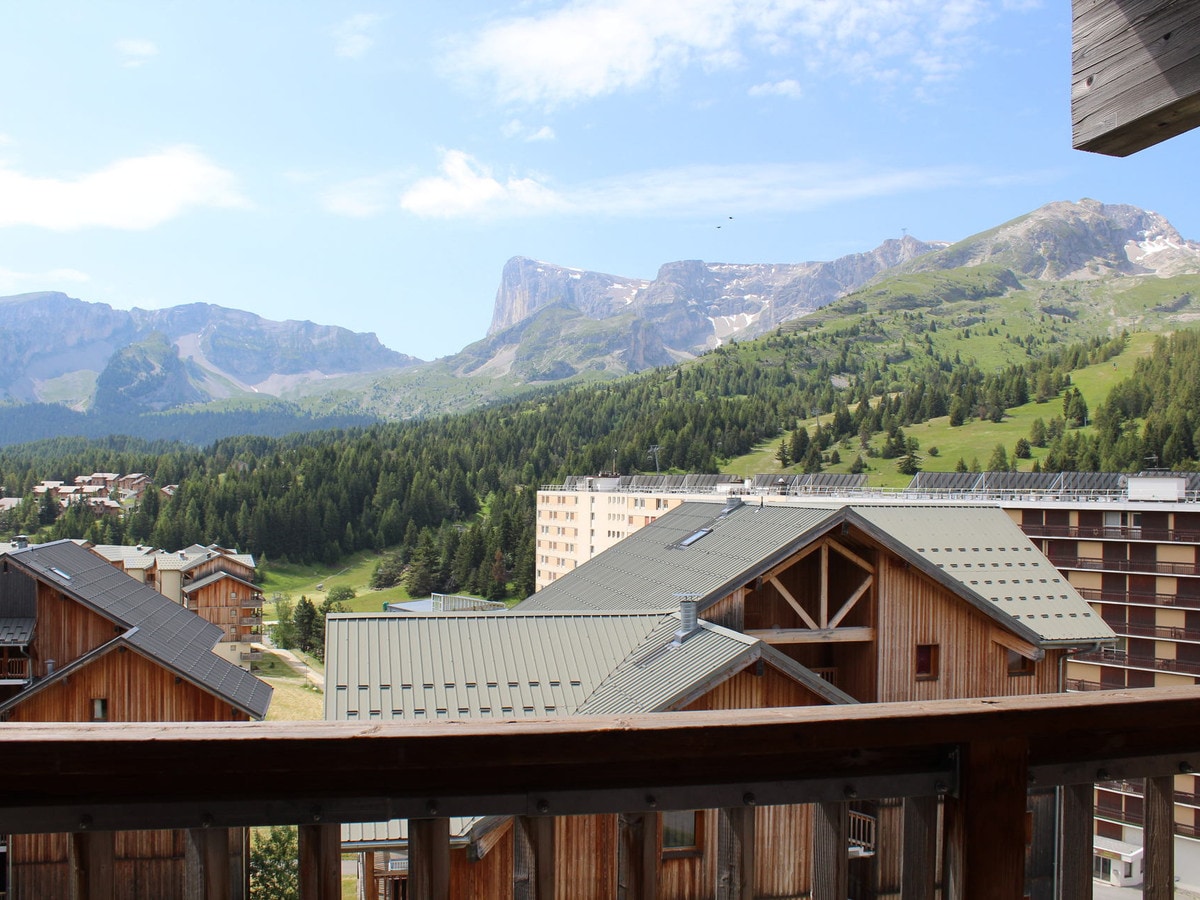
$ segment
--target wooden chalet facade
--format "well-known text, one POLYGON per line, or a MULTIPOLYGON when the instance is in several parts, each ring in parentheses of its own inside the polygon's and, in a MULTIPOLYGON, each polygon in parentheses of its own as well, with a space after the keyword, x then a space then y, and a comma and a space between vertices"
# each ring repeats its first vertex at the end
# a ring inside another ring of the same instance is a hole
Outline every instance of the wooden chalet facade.
MULTIPOLYGON (((243 722, 265 716, 272 688, 212 652, 221 631, 72 541, 64 541, 0 553, 0 660, 5 661, 0 684, 0 723, 62 722, 113 723, 152 722, 243 722)), ((185 897, 207 878, 220 878, 236 896, 246 896, 248 854, 245 829, 214 829, 209 834, 169 831, 28 834, 11 836, 5 865, 10 899, 78 896, 72 873, 82 857, 106 861, 114 897, 185 897), (202 860, 215 852, 226 861, 215 870, 202 860)))
MULTIPOLYGON (((833 703, 866 703, 1041 694, 1061 690, 1062 667, 1069 652, 1111 642, 1112 632, 1001 510, 990 507, 760 507, 687 502, 526 600, 513 614, 483 617, 335 617, 329 625, 327 719, 461 718, 751 709, 833 703), (587 683, 572 669, 593 652, 545 629, 548 616, 595 623, 632 615, 629 610, 686 624, 694 613, 703 633, 756 648, 756 661, 736 666, 719 659, 685 660, 690 641, 677 642, 666 632, 631 645, 617 669, 596 682, 586 702, 464 702, 461 698, 497 691, 511 665, 523 674, 509 685, 541 697, 547 684, 587 683), (694 686, 667 698, 661 691, 662 676, 638 661, 672 657, 694 686), (419 715, 407 697, 420 686, 446 695, 419 715), (447 622, 481 631, 476 640, 439 643, 447 622), (407 662, 402 679, 378 668, 388 651, 407 662), (457 668, 466 657, 483 658, 469 674, 457 668), (508 629, 505 639, 481 639, 482 631, 508 629)), ((431 896, 470 896, 455 887, 487 881, 486 896, 522 896, 531 858, 542 860, 538 897, 804 897, 840 866, 854 898, 900 897, 918 867, 903 868, 905 817, 937 817, 936 800, 917 807, 900 799, 866 803, 842 797, 841 803, 521 820, 497 824, 447 819, 444 838, 454 840, 446 864, 449 892, 431 896)), ((1030 793, 1027 806, 1033 835, 1026 864, 1026 888, 1031 897, 1051 898, 1054 890, 1054 793, 1030 793)), ((344 834, 346 849, 395 847, 407 840, 402 824, 389 834, 344 834)), ((948 860, 929 858, 919 868, 928 875, 948 860)), ((383 871, 377 896, 388 896, 383 871)), ((754 773, 730 772, 734 782, 754 773)))

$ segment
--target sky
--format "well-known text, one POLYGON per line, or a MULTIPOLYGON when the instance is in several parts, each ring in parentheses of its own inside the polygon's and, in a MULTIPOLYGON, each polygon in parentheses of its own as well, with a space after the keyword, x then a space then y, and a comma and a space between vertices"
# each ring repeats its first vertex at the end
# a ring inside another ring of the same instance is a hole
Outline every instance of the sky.
POLYGON ((200 302, 375 333, 386 346, 427 360, 450 354, 486 335, 503 265, 513 255, 629 277, 651 278, 665 262, 781 263, 833 259, 908 233, 923 240, 958 240, 1060 199, 1139 205, 1165 215, 1185 237, 1200 239, 1199 130, 1120 160, 1070 149, 1070 2, 1055 0, 534 0, 504 4, 454 0, 384 3, 132 0, 38 3, 0 0, 0 296, 48 289, 119 308, 157 308, 200 302))

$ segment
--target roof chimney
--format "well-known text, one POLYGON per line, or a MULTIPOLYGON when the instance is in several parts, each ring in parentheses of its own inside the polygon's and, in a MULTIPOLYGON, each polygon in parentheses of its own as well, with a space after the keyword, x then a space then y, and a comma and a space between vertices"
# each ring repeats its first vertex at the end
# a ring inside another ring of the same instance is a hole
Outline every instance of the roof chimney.
POLYGON ((698 619, 698 600, 693 596, 687 596, 680 599, 680 624, 675 634, 673 643, 677 645, 681 644, 700 630, 698 619))
POLYGON ((17 549, 23 549, 28 547, 28 536, 24 534, 19 534, 14 537, 13 543, 17 549))

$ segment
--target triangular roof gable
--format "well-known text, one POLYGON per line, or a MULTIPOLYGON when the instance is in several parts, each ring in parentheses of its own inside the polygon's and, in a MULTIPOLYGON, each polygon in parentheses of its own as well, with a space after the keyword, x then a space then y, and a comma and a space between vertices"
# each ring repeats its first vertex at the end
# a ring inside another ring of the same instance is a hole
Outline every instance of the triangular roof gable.
POLYGON ((207 586, 225 580, 232 580, 257 592, 261 589, 251 581, 222 570, 206 576, 182 587, 182 593, 188 594, 207 586))

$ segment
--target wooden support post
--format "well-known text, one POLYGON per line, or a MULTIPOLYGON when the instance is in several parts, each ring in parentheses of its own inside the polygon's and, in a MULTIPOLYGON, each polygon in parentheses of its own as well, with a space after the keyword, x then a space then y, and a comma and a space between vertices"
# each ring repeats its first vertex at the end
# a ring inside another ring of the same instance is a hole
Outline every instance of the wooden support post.
POLYGON ((450 864, 449 819, 444 817, 431 819, 409 819, 408 824, 408 880, 410 900, 449 900, 450 894, 449 874, 450 864))
POLYGON ((829 556, 828 541, 821 542, 820 559, 819 606, 819 616, 818 620, 820 628, 829 628, 829 556))
POLYGON ((336 823, 325 824, 301 825, 298 830, 300 890, 300 900, 341 900, 340 863, 340 826, 336 823))
POLYGON ((1060 816, 1059 881, 1059 900, 1092 900, 1093 833, 1094 829, 1094 784, 1067 785, 1061 789, 1060 816))
POLYGON ((1012 900, 1024 896, 1026 843, 1025 839, 1028 779, 1028 741, 1011 737, 969 743, 963 749, 960 784, 961 842, 961 896, 973 900, 1012 900))
POLYGON ((754 896, 755 862, 755 809, 751 807, 722 808, 718 812, 718 848, 716 897, 720 900, 751 900, 754 896))
POLYGON ((376 900, 378 893, 374 875, 375 863, 375 851, 366 851, 360 856, 361 870, 361 896, 376 900))
POLYGON ((114 832, 89 832, 70 834, 70 852, 72 871, 72 900, 112 900, 115 896, 114 861, 114 832))
POLYGON ((1145 819, 1143 832, 1144 868, 1143 897, 1147 900, 1170 900, 1174 897, 1173 816, 1174 778, 1169 775, 1145 779, 1144 810, 1145 819))
POLYGON ((654 900, 657 895, 657 860, 658 854, 656 813, 625 813, 619 817, 620 865, 618 876, 620 896, 625 900, 654 900))
POLYGON ((521 817, 520 824, 527 837, 532 851, 534 885, 533 900, 554 900, 556 876, 555 855, 555 819, 551 816, 521 817))
POLYGON ((822 802, 813 805, 813 861, 812 900, 844 900, 848 895, 848 809, 844 802, 822 802))
POLYGON ((936 797, 914 797, 903 800, 903 830, 902 895, 906 900, 934 900, 936 881, 936 865, 938 830, 938 802, 936 797))
POLYGON ((185 874, 184 897, 188 900, 231 900, 232 881, 230 859, 230 834, 228 829, 218 828, 188 829, 185 833, 185 874))

